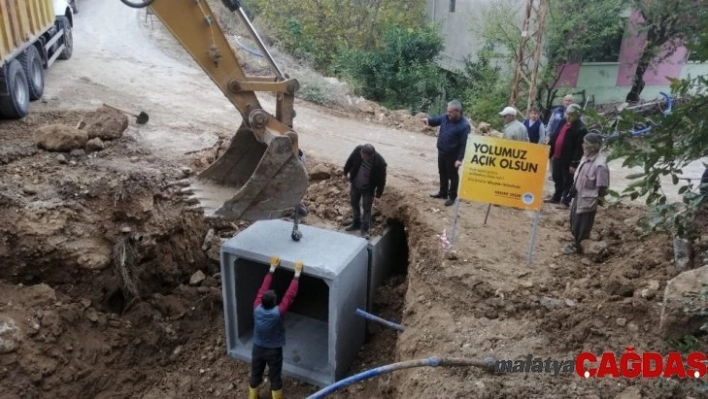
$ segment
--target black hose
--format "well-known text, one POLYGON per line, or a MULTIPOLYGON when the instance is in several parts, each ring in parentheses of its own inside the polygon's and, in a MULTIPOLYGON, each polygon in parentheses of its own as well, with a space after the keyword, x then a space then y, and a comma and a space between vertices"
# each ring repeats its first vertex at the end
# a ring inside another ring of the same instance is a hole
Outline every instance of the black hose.
POLYGON ((138 9, 147 7, 151 5, 155 0, 144 0, 140 2, 133 2, 126 0, 120 0, 122 3, 132 8, 138 8, 138 9))

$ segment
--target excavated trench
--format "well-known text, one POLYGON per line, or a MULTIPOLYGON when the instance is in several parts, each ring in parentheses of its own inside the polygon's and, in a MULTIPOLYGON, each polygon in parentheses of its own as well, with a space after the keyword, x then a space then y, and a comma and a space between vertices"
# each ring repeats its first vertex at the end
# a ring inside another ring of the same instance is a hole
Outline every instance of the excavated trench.
MULTIPOLYGON (((187 212, 169 183, 184 177, 184 169, 156 159, 129 136, 112 140, 101 152, 83 153, 29 152, 10 157, 0 167, 3 190, 0 199, 0 323, 11 327, 0 334, 0 391, 9 398, 32 397, 207 397, 232 396, 244 390, 250 365, 230 358, 225 352, 221 283, 219 272, 219 248, 222 242, 247 227, 247 223, 207 222, 199 215, 187 212)), ((370 313, 399 324, 402 319, 407 283, 408 248, 406 226, 390 202, 375 213, 374 234, 387 230, 386 258, 390 261, 389 274, 384 277, 371 303, 370 313)), ((333 192, 328 187, 343 184, 330 165, 331 177, 314 183, 307 204, 313 210, 302 223, 334 229, 346 215, 346 187, 333 192)), ((350 374, 395 361, 398 332, 368 321, 366 341, 350 369, 350 374)), ((32 127, 49 122, 73 125, 84 116, 79 112, 40 117, 3 126, 16 149, 31 146, 32 127)), ((380 388, 374 380, 348 389, 332 397, 360 397, 364 391, 381 398, 380 388)), ((316 391, 315 387, 287 378, 286 388, 292 397, 304 397, 316 391)))

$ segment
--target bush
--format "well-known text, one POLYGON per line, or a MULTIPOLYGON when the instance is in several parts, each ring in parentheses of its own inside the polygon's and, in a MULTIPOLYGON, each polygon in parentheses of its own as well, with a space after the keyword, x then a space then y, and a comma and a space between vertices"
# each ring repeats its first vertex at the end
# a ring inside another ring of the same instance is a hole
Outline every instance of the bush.
POLYGON ((477 122, 487 122, 499 131, 502 127, 502 122, 499 113, 503 107, 507 105, 511 91, 512 80, 504 75, 500 67, 493 65, 494 45, 488 43, 479 51, 477 62, 471 62, 468 58, 464 72, 464 78, 466 83, 464 97, 464 104, 468 114, 473 116, 477 122))
POLYGON ((360 94, 368 99, 379 102, 390 108, 405 108, 414 111, 429 108, 439 95, 444 82, 443 74, 433 61, 443 47, 443 38, 436 26, 426 25, 418 29, 396 26, 388 28, 383 35, 381 47, 370 51, 352 50, 345 53, 340 59, 336 67, 339 71, 350 79, 360 83, 360 94))

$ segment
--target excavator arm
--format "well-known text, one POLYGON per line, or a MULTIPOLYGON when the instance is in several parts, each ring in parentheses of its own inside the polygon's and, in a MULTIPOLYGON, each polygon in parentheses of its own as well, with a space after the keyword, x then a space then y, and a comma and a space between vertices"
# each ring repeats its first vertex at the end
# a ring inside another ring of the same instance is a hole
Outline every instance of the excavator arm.
POLYGON ((146 0, 142 2, 120 1, 133 8, 151 7, 153 13, 175 37, 241 114, 243 121, 224 154, 195 178, 189 190, 199 202, 205 214, 231 219, 258 220, 280 217, 284 211, 293 209, 304 197, 308 184, 307 172, 298 155, 298 136, 292 129, 294 116, 294 94, 300 88, 297 80, 286 77, 274 61, 237 0, 222 0, 223 4, 243 21, 275 72, 275 77, 247 77, 235 53, 226 38, 206 0, 146 0), (274 116, 262 108, 256 95, 259 91, 276 93, 276 111, 274 116))

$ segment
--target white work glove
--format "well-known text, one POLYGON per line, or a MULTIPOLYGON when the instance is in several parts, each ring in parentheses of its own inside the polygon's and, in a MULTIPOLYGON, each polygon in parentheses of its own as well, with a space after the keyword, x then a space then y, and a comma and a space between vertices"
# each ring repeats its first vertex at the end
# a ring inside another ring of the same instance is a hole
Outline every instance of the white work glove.
POLYGON ((295 273, 295 278, 297 279, 299 278, 303 268, 303 264, 301 261, 297 261, 294 265, 295 273))
POLYGON ((274 273, 280 262, 279 257, 277 256, 271 256, 270 264, 270 268, 269 272, 272 273, 274 273))

